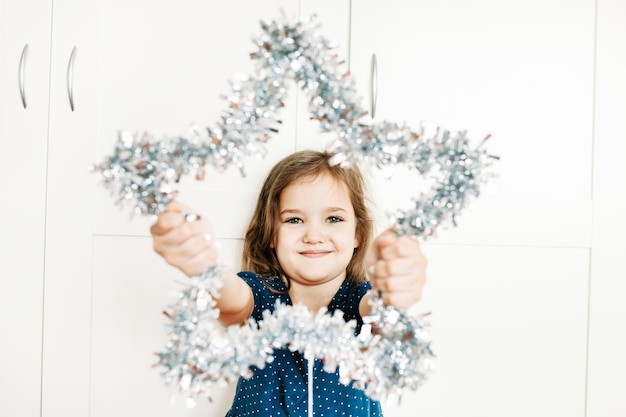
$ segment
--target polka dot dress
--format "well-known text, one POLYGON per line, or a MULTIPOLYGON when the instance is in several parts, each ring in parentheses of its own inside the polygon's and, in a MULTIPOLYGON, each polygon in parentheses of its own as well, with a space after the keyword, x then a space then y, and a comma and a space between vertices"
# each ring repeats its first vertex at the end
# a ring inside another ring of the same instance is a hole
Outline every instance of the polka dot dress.
MULTIPOLYGON (((307 362, 299 352, 291 352, 286 349, 275 350, 274 361, 262 369, 252 367, 254 374, 250 379, 240 378, 237 387, 232 406, 226 417, 242 417, 246 416, 263 417, 307 417, 308 411, 307 362)), ((373 417, 382 415, 381 407, 379 403, 368 398, 362 390, 340 384, 337 372, 331 373, 324 371, 320 360, 316 360, 314 365, 313 380, 313 409, 315 417, 364 416, 373 417)), ((346 279, 335 295, 327 308, 331 314, 337 308, 344 312, 346 321, 356 319, 360 327, 362 323, 358 310, 359 302, 370 287, 369 283, 353 284, 346 279)), ((288 294, 277 294, 271 291, 267 287, 253 272, 242 272, 238 274, 252 289, 255 301, 253 316, 254 320, 261 320, 263 310, 273 311, 276 301, 280 300, 283 304, 292 305, 288 294)), ((268 282, 275 290, 282 291, 286 289, 282 281, 277 278, 268 282)))

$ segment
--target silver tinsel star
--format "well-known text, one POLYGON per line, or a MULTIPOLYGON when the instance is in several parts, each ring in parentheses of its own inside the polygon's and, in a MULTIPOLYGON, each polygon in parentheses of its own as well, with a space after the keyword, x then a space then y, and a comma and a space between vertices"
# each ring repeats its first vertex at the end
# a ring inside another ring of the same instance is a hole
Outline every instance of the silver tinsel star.
MULTIPOLYGON (((114 154, 93 168, 119 204, 132 204, 135 213, 144 215, 162 213, 173 196, 173 186, 184 174, 204 178, 206 167, 212 167, 220 172, 233 165, 243 172, 246 157, 265 157, 265 143, 275 134, 280 123, 279 112, 283 106, 290 84, 296 83, 308 95, 311 118, 318 121, 322 132, 333 132, 336 136, 329 146, 331 165, 371 164, 384 170, 403 164, 433 184, 433 189, 414 198, 415 207, 391 214, 390 221, 397 234, 426 238, 443 225, 455 224, 456 218, 480 192, 480 188, 490 179, 489 166, 497 158, 487 153, 482 142, 473 147, 464 132, 453 133, 424 122, 414 129, 388 121, 368 125, 360 121, 366 112, 358 103, 355 87, 333 50, 335 45, 320 35, 312 17, 292 24, 285 22, 261 22, 262 33, 255 39, 256 50, 251 55, 257 66, 256 75, 231 81, 231 91, 225 98, 228 104, 217 125, 203 130, 191 129, 188 136, 156 141, 148 134, 137 135, 121 131, 114 154)), ((212 387, 250 376, 250 366, 262 368, 272 357, 273 350, 282 347, 303 352, 306 358, 322 358, 329 373, 338 369, 342 383, 353 383, 376 400, 400 395, 404 389, 415 390, 424 382, 432 366, 433 357, 427 316, 414 317, 384 304, 376 293, 372 293, 372 315, 360 335, 355 336, 355 323, 344 321, 341 312, 313 315, 303 307, 278 305, 273 314, 266 314, 262 322, 224 329, 218 322, 215 298, 219 296, 220 271, 216 267, 194 280, 166 314, 171 318, 169 340, 159 359, 166 383, 175 385, 190 397, 209 396, 212 387)))

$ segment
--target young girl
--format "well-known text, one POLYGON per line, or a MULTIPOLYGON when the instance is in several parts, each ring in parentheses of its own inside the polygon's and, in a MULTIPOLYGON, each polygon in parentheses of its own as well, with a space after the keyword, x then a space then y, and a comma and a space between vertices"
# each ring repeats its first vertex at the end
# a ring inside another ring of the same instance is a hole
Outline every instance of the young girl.
MULTIPOLYGON (((417 241, 386 230, 372 242, 373 220, 366 205, 364 180, 358 168, 342 168, 328 165, 329 153, 302 150, 283 159, 272 168, 263 185, 245 237, 242 264, 244 272, 227 271, 218 304, 221 322, 226 325, 243 323, 251 317, 260 321, 264 310, 273 310, 277 300, 288 305, 303 304, 314 312, 325 306, 331 314, 336 308, 344 312, 345 321, 356 319, 359 327, 370 311, 367 292, 372 287, 378 288, 385 303, 404 310, 419 301, 425 280, 426 261, 417 241)), ((307 412, 307 367, 300 353, 279 348, 274 354, 274 360, 262 369, 253 368, 253 377, 249 379, 240 378, 232 406, 227 416, 305 416, 307 412)), ((188 221, 191 209, 177 202, 171 202, 151 228, 155 250, 168 262, 190 276, 198 275, 217 262, 219 252, 207 232, 208 228, 204 221, 188 221)), ((314 409, 317 416, 382 416, 381 405, 367 397, 362 390, 340 384, 338 374, 324 372, 321 361, 316 361, 314 369, 314 409)))

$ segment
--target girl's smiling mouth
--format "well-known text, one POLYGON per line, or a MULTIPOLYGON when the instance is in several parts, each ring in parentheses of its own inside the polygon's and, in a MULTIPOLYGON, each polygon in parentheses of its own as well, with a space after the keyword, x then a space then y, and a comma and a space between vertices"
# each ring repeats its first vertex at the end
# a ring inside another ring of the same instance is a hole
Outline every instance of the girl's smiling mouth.
POLYGON ((311 258, 315 258, 322 257, 331 253, 333 251, 325 250, 309 250, 305 251, 300 251, 299 254, 303 256, 311 258))

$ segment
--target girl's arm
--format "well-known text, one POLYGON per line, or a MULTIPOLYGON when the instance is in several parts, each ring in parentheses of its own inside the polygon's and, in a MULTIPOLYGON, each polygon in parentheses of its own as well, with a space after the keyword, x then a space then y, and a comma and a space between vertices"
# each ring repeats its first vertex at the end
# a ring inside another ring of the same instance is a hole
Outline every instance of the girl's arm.
MULTIPOLYGON (((417 241, 406 236, 398 237, 392 230, 387 230, 377 237, 372 246, 370 259, 374 259, 368 269, 368 275, 373 288, 378 289, 384 302, 399 309, 407 309, 419 301, 421 297, 423 287, 426 280, 426 271, 427 261, 417 241)), ((362 317, 368 316, 371 311, 367 294, 359 303, 359 311, 362 317)))
MULTIPOLYGON (((153 249, 170 264, 176 267, 190 277, 199 275, 218 262, 218 250, 209 233, 208 224, 197 216, 197 221, 186 221, 185 214, 194 213, 190 208, 172 200, 164 212, 158 215, 156 222, 152 225, 150 231, 153 238, 153 249)), ((254 305, 253 295, 250 287, 229 268, 225 268, 220 298, 216 300, 220 313, 219 321, 224 325, 242 324, 251 316, 254 305)))

